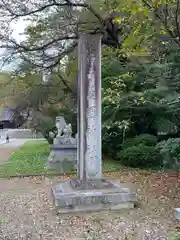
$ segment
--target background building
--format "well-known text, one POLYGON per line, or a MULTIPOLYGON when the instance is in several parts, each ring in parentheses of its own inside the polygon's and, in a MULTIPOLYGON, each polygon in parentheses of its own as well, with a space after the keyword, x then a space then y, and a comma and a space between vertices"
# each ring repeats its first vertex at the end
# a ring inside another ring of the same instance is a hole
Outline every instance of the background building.
POLYGON ((9 128, 15 128, 16 126, 15 122, 13 120, 13 114, 12 110, 7 107, 0 107, 0 129, 9 128))

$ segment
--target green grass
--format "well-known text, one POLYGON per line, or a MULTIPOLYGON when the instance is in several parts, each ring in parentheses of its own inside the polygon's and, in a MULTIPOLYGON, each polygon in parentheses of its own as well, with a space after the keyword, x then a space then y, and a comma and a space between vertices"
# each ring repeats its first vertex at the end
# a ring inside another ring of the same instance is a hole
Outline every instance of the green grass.
MULTIPOLYGON (((54 171, 45 169, 45 167, 44 167, 48 157, 50 149, 48 143, 44 141, 30 141, 26 143, 11 156, 7 164, 0 166, 0 177, 6 177, 14 175, 33 174, 42 174, 56 172, 54 171)), ((103 171, 107 171, 112 172, 117 171, 121 168, 120 164, 110 159, 104 159, 103 162, 103 171)))
POLYGON ((48 171, 44 168, 49 152, 49 146, 46 142, 42 141, 36 141, 38 142, 32 141, 34 142, 30 141, 26 143, 11 156, 7 164, 0 166, 0 175, 4 176, 23 174, 30 174, 37 173, 35 174, 41 173, 45 173, 48 171))

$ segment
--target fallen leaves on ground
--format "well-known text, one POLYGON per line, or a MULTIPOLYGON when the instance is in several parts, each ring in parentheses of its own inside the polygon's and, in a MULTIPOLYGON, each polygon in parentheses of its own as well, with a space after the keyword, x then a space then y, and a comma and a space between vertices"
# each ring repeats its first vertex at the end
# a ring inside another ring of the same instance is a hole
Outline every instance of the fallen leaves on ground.
POLYGON ((175 239, 175 235, 179 228, 178 222, 175 219, 174 207, 179 207, 180 197, 180 175, 176 173, 160 173, 156 172, 152 173, 143 171, 129 171, 125 170, 120 172, 104 174, 105 178, 117 178, 121 181, 136 187, 136 191, 138 196, 138 206, 132 210, 126 210, 118 212, 110 212, 104 211, 100 213, 94 213, 71 215, 59 215, 54 211, 51 199, 50 190, 51 184, 61 179, 70 179, 70 176, 57 177, 53 178, 39 177, 34 177, 21 179, 1 180, 0 187, 4 186, 0 196, 1 207, 0 214, 3 219, 8 219, 8 222, 0 223, 0 229, 2 232, 2 239, 31 239, 36 240, 40 239, 47 240, 51 239, 55 240, 72 239, 70 240, 91 239, 102 240, 107 239, 118 240, 142 240, 147 239, 151 240, 160 239, 175 239))

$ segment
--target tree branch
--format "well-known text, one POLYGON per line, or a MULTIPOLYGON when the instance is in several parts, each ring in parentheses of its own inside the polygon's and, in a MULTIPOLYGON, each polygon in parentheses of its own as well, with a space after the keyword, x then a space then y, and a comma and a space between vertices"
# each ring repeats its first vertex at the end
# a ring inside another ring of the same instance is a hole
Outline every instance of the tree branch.
POLYGON ((71 46, 58 56, 57 60, 52 64, 51 65, 46 67, 46 69, 51 68, 52 69, 57 66, 62 58, 70 53, 75 49, 78 44, 76 41, 75 43, 71 45, 71 46))
POLYGON ((58 72, 57 76, 58 74, 58 76, 61 80, 64 85, 69 91, 70 92, 74 95, 75 95, 75 93, 70 86, 70 85, 67 80, 65 80, 63 76, 58 72))
MULTIPOLYGON (((35 62, 28 57, 23 54, 25 52, 21 52, 21 57, 25 62, 29 63, 32 67, 39 68, 39 70, 46 70, 51 69, 51 70, 59 64, 62 58, 72 52, 76 47, 78 43, 76 42, 75 42, 62 52, 63 53, 58 54, 58 56, 53 57, 54 59, 54 61, 49 63, 50 64, 45 65, 43 64, 39 64, 35 62)), ((53 60, 52 58, 51 60, 53 60)))
POLYGON ((179 46, 180 44, 180 43, 178 39, 176 37, 172 30, 171 31, 168 25, 167 21, 164 20, 155 8, 150 5, 146 0, 142 0, 142 1, 146 7, 147 6, 153 13, 154 11, 155 15, 161 22, 164 26, 166 30, 169 34, 175 43, 176 42, 179 46))
POLYGON ((47 102, 51 105, 53 105, 61 103, 64 107, 69 108, 67 104, 65 104, 63 100, 65 99, 52 100, 54 99, 48 99, 47 102))
POLYGON ((22 44, 18 44, 18 43, 12 40, 10 40, 11 43, 15 45, 16 46, 6 45, 1 45, 0 48, 13 49, 19 49, 18 53, 19 52, 24 51, 28 52, 39 51, 44 49, 57 42, 65 40, 74 40, 79 38, 76 36, 62 36, 64 37, 60 37, 56 39, 54 39, 47 43, 43 45, 38 47, 30 48, 22 44), (20 50, 21 49, 23 50, 20 50))
POLYGON ((92 6, 86 3, 81 3, 75 2, 77 3, 67 0, 63 0, 66 2, 64 3, 59 3, 55 0, 53 0, 53 2, 34 10, 28 12, 20 13, 18 14, 11 10, 7 5, 4 0, 1 0, 6 7, 5 8, 14 18, 23 17, 35 14, 43 11, 48 8, 56 6, 59 7, 74 7, 85 8, 89 10, 89 11, 93 13, 93 14, 99 21, 103 22, 103 20, 99 14, 94 10, 92 6))
POLYGON ((176 8, 175 19, 177 34, 180 39, 180 28, 179 19, 179 15, 180 11, 179 13, 180 7, 180 0, 175 0, 177 1, 176 8))
MULTIPOLYGON (((13 39, 5 38, 2 34, 2 38, 5 44, 1 45, 0 48, 5 48, 9 50, 9 54, 14 55, 19 55, 17 54, 23 55, 23 59, 26 59, 26 61, 31 63, 31 65, 42 69, 51 69, 57 66, 63 57, 71 52, 76 48, 77 44, 77 40, 79 36, 78 21, 77 17, 75 17, 77 27, 76 31, 73 27, 72 33, 68 33, 69 25, 67 25, 67 29, 62 27, 62 32, 60 37, 57 36, 53 38, 49 39, 49 35, 47 42, 42 44, 41 46, 31 46, 27 43, 18 43, 13 39), (57 50, 57 54, 51 53, 52 54, 47 54, 44 52, 49 50, 53 49, 57 50), (66 35, 64 36, 61 35, 66 33, 66 35), (73 42, 69 41, 67 40, 72 40, 73 42)), ((13 6, 7 5, 4 0, 0 0, 4 3, 4 8, 13 16, 16 18, 21 17, 32 15, 39 12, 39 13, 46 9, 54 6, 61 7, 66 7, 77 8, 81 7, 85 8, 89 11, 99 20, 100 26, 94 30, 88 30, 89 34, 95 34, 98 32, 103 34, 102 43, 107 45, 111 47, 118 48, 122 45, 122 41, 119 41, 119 31, 121 31, 116 24, 116 32, 114 27, 112 19, 112 15, 110 20, 102 18, 95 10, 91 5, 87 3, 77 2, 69 0, 64 0, 64 2, 60 3, 55 0, 53 0, 44 6, 42 6, 37 9, 31 11, 26 8, 24 9, 20 7, 18 4, 15 9, 19 7, 22 12, 20 13, 16 13, 16 10, 12 10, 13 6), (106 27, 110 25, 110 28, 106 27), (104 38, 105 35, 108 38, 104 38)))
MULTIPOLYGON (((75 96, 76 96, 76 94, 71 87, 67 79, 66 79, 59 73, 57 73, 58 78, 59 77, 66 89, 75 96)), ((49 87, 56 88, 62 86, 59 84, 53 84, 50 82, 45 85, 43 83, 37 84, 33 84, 37 87, 41 87, 41 86, 49 88, 49 87)))

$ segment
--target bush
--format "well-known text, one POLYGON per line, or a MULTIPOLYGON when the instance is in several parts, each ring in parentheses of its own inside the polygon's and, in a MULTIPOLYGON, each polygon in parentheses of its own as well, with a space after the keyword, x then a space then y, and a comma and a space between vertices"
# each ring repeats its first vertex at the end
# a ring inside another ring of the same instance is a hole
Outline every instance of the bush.
POLYGON ((152 146, 145 146, 147 145, 139 144, 141 145, 129 147, 124 149, 119 153, 118 157, 122 164, 126 166, 138 168, 143 168, 156 167, 161 165, 161 156, 159 150, 152 146))
POLYGON ((162 141, 157 144, 156 147, 160 152, 163 159, 163 164, 164 168, 175 169, 180 169, 180 138, 175 138, 177 139, 169 139, 166 141, 162 141))
POLYGON ((121 146, 123 139, 123 135, 121 130, 116 127, 112 128, 109 129, 103 126, 102 127, 102 151, 104 154, 112 156, 115 160, 117 152, 119 152, 121 150, 121 146))
POLYGON ((142 144, 148 146, 155 146, 157 143, 157 137, 149 134, 142 134, 140 135, 139 135, 133 138, 126 139, 122 145, 122 147, 123 149, 128 148, 134 146, 139 146, 137 145, 142 144))

